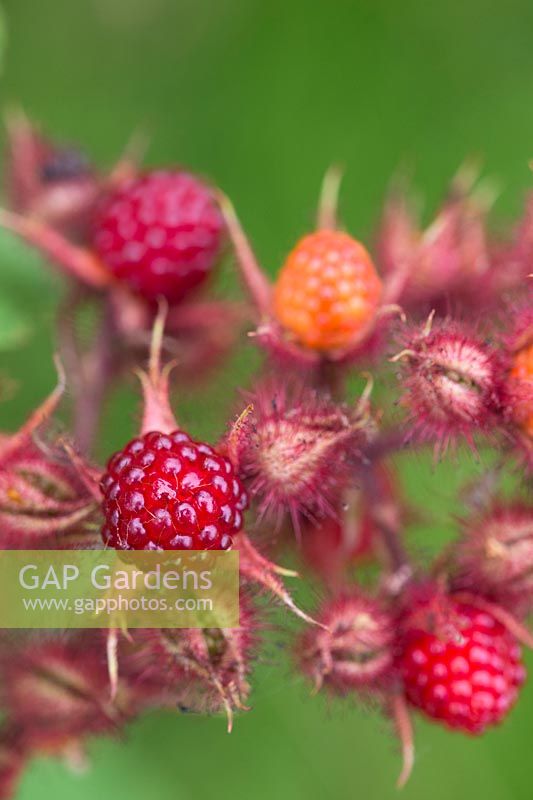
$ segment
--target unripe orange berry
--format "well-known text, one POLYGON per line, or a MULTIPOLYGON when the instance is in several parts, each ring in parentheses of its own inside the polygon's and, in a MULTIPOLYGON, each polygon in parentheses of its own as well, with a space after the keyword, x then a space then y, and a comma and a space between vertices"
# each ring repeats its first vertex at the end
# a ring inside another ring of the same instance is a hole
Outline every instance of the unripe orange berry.
POLYGON ((532 342, 516 354, 511 372, 511 377, 521 380, 529 380, 533 379, 533 342, 532 342))
POLYGON ((276 317, 283 327, 292 333, 299 342, 313 349, 324 351, 348 346, 374 317, 381 295, 382 285, 368 252, 360 243, 345 233, 331 230, 320 230, 301 239, 288 257, 282 268, 275 286, 274 305, 276 317))
MULTIPOLYGON (((515 356, 512 369, 510 374, 510 378, 519 382, 525 386, 533 386, 533 340, 531 343, 519 351, 515 356)), ((518 404, 517 412, 517 416, 522 423, 522 426, 529 436, 533 437, 533 392, 524 392, 522 397, 518 404)))

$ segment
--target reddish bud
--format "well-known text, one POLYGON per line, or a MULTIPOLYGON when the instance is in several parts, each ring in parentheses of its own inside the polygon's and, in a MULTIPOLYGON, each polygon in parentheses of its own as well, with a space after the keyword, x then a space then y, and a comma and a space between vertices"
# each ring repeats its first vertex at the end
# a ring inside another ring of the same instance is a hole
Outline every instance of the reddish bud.
POLYGON ((457 587, 474 590, 509 607, 514 611, 527 612, 533 608, 533 508, 518 504, 516 505, 496 507, 487 513, 465 523, 457 551, 458 574, 455 580, 457 587))
POLYGON ((228 450, 242 478, 247 484, 251 498, 256 498, 261 516, 267 513, 280 519, 284 513, 289 512, 296 526, 300 516, 317 516, 334 510, 335 500, 352 476, 360 455, 360 450, 367 442, 373 428, 365 401, 354 407, 337 405, 309 390, 291 392, 285 387, 271 389, 264 387, 253 396, 251 404, 236 422, 228 437, 228 450))
POLYGON ((342 695, 354 690, 371 692, 385 688, 391 677, 393 666, 393 649, 394 629, 392 617, 376 600, 356 592, 339 597, 327 603, 317 614, 317 619, 325 627, 314 627, 306 630, 298 645, 297 651, 300 668, 319 690, 323 685, 335 693, 342 695))
POLYGON ((472 191, 473 173, 465 167, 454 180, 447 199, 430 225, 422 230, 410 199, 396 189, 390 196, 385 209, 378 240, 379 261, 388 279, 397 283, 397 303, 415 314, 433 307, 440 311, 448 309, 451 297, 455 304, 470 305, 475 303, 477 308, 492 299, 489 280, 491 265, 485 219, 488 202, 492 198, 486 193, 472 191))
POLYGON ((498 352, 482 340, 453 322, 442 322, 431 329, 428 323, 423 331, 414 333, 406 343, 407 347, 392 360, 402 361, 403 369, 402 379, 404 391, 401 403, 408 408, 416 431, 426 440, 435 440, 438 448, 443 450, 458 437, 463 436, 472 444, 472 436, 477 431, 485 431, 494 423, 501 406, 503 367, 498 352))
POLYGON ((177 707, 183 711, 202 713, 226 712, 230 730, 234 710, 246 710, 245 702, 250 690, 248 678, 251 667, 252 652, 257 640, 255 616, 249 602, 241 594, 240 605, 240 626, 234 629, 167 629, 138 631, 132 635, 132 645, 126 644, 125 655, 121 660, 121 671, 132 682, 140 681, 158 704, 177 707))
POLYGON ((76 546, 93 541, 94 536, 88 524, 96 506, 60 450, 45 455, 38 447, 29 443, 27 448, 18 452, 5 462, 0 470, 0 540, 4 548, 15 549, 63 548, 76 546))
POLYGON ((87 230, 93 209, 100 190, 100 180, 82 153, 70 146, 59 145, 44 138, 21 111, 8 116, 8 137, 7 168, 8 188, 12 209, 48 224, 71 235, 83 235, 87 230))
POLYGON ((73 546, 94 538, 86 524, 96 508, 94 500, 77 473, 64 448, 53 444, 37 444, 35 436, 37 430, 47 422, 55 409, 64 388, 60 385, 17 433, 0 437, 0 542, 2 547, 14 549, 73 546))
POLYGON ((3 703, 9 723, 20 731, 20 739, 30 751, 61 752, 71 744, 91 734, 116 731, 128 716, 129 701, 121 686, 114 704, 109 699, 107 668, 102 653, 98 632, 85 631, 68 638, 27 639, 3 652, 0 667, 3 703))

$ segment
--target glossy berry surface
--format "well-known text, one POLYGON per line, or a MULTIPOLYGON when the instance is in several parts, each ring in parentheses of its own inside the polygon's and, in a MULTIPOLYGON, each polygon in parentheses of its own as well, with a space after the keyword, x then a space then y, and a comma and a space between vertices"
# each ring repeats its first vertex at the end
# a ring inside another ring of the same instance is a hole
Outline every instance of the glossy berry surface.
POLYGON ((151 550, 226 550, 232 545, 232 536, 242 528, 242 514, 247 504, 247 496, 228 459, 218 454, 209 445, 193 441, 187 434, 177 431, 170 434, 152 432, 130 442, 126 447, 111 458, 101 482, 105 523, 102 533, 104 543, 116 549, 151 550))
POLYGON ((438 633, 423 627, 414 626, 406 629, 399 664, 408 701, 428 716, 456 729, 473 734, 482 733, 486 727, 499 723, 507 714, 517 698, 518 690, 525 677, 520 648, 513 636, 490 614, 471 605, 450 601, 449 611, 440 622, 438 633))
POLYGON ((127 182, 107 199, 96 218, 94 232, 94 246, 101 259, 119 280, 126 282, 135 292, 151 302, 162 296, 171 304, 177 302, 205 280, 213 267, 220 249, 223 225, 221 215, 214 201, 212 191, 193 175, 184 172, 156 171, 127 182))
POLYGON ((345 233, 337 231, 321 230, 303 238, 289 255, 276 282, 274 300, 276 317, 284 328, 290 332, 300 343, 317 350, 335 349, 348 346, 374 317, 380 299, 382 285, 368 252, 360 243, 345 233))

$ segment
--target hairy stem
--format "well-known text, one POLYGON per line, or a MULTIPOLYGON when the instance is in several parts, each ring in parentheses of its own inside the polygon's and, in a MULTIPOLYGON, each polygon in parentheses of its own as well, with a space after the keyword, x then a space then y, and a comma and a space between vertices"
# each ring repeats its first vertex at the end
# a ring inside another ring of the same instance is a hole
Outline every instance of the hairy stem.
POLYGON ((110 306, 106 304, 94 344, 85 355, 83 362, 84 384, 76 403, 74 426, 75 443, 81 453, 89 454, 94 445, 100 423, 103 405, 114 369, 116 359, 114 327, 110 306))
POLYGON ((366 495, 368 499, 373 519, 380 533, 381 539, 390 564, 390 569, 393 575, 403 575, 407 577, 411 574, 410 560, 403 542, 403 531, 397 503, 383 491, 379 477, 376 473, 375 466, 371 464, 364 473, 363 480, 366 495))
POLYGON ((380 532, 383 544, 389 557, 392 570, 396 573, 405 570, 409 565, 409 560, 401 538, 400 530, 396 525, 390 524, 387 518, 386 509, 381 509, 374 516, 380 532))
POLYGON ((401 427, 391 427, 380 432, 378 436, 369 444, 365 452, 368 458, 373 461, 381 460, 396 452, 400 452, 406 448, 410 444, 405 429, 401 427))
POLYGON ((340 365, 324 356, 318 364, 316 369, 315 384, 316 388, 320 391, 331 395, 332 399, 343 401, 345 392, 344 371, 340 365))
POLYGON ((65 364, 70 380, 74 403, 73 416, 74 441, 77 449, 80 453, 88 455, 93 449, 100 421, 103 405, 114 370, 116 359, 114 327, 111 307, 106 303, 95 337, 89 349, 83 352, 77 337, 75 314, 84 298, 75 291, 64 309, 60 312, 59 323, 60 355, 65 364))

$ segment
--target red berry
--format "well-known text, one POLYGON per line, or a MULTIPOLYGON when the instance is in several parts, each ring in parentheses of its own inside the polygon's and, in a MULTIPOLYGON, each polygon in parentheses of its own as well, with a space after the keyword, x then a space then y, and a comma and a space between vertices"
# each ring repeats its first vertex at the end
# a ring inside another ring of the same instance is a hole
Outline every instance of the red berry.
POLYGON ((427 715, 451 727, 473 734, 480 734, 489 726, 499 723, 505 717, 516 700, 519 688, 526 675, 521 660, 521 650, 515 639, 493 615, 472 605, 448 599, 437 610, 428 606, 427 611, 408 617, 403 632, 399 665, 408 701, 427 715))
POLYGON ((242 513, 247 504, 247 496, 228 459, 218 454, 209 445, 192 441, 188 435, 179 430, 167 435, 159 432, 152 432, 130 442, 126 447, 111 458, 101 482, 105 523, 102 534, 105 543, 117 549, 150 550, 154 549, 171 550, 226 550, 232 545, 232 536, 242 528, 242 513))
POLYGON ((213 267, 220 248, 223 222, 210 189, 190 173, 182 172, 156 171, 127 182, 108 198, 99 212, 94 229, 94 246, 102 261, 116 276, 149 301, 164 297, 171 303, 177 303, 191 290, 203 282, 213 267))

